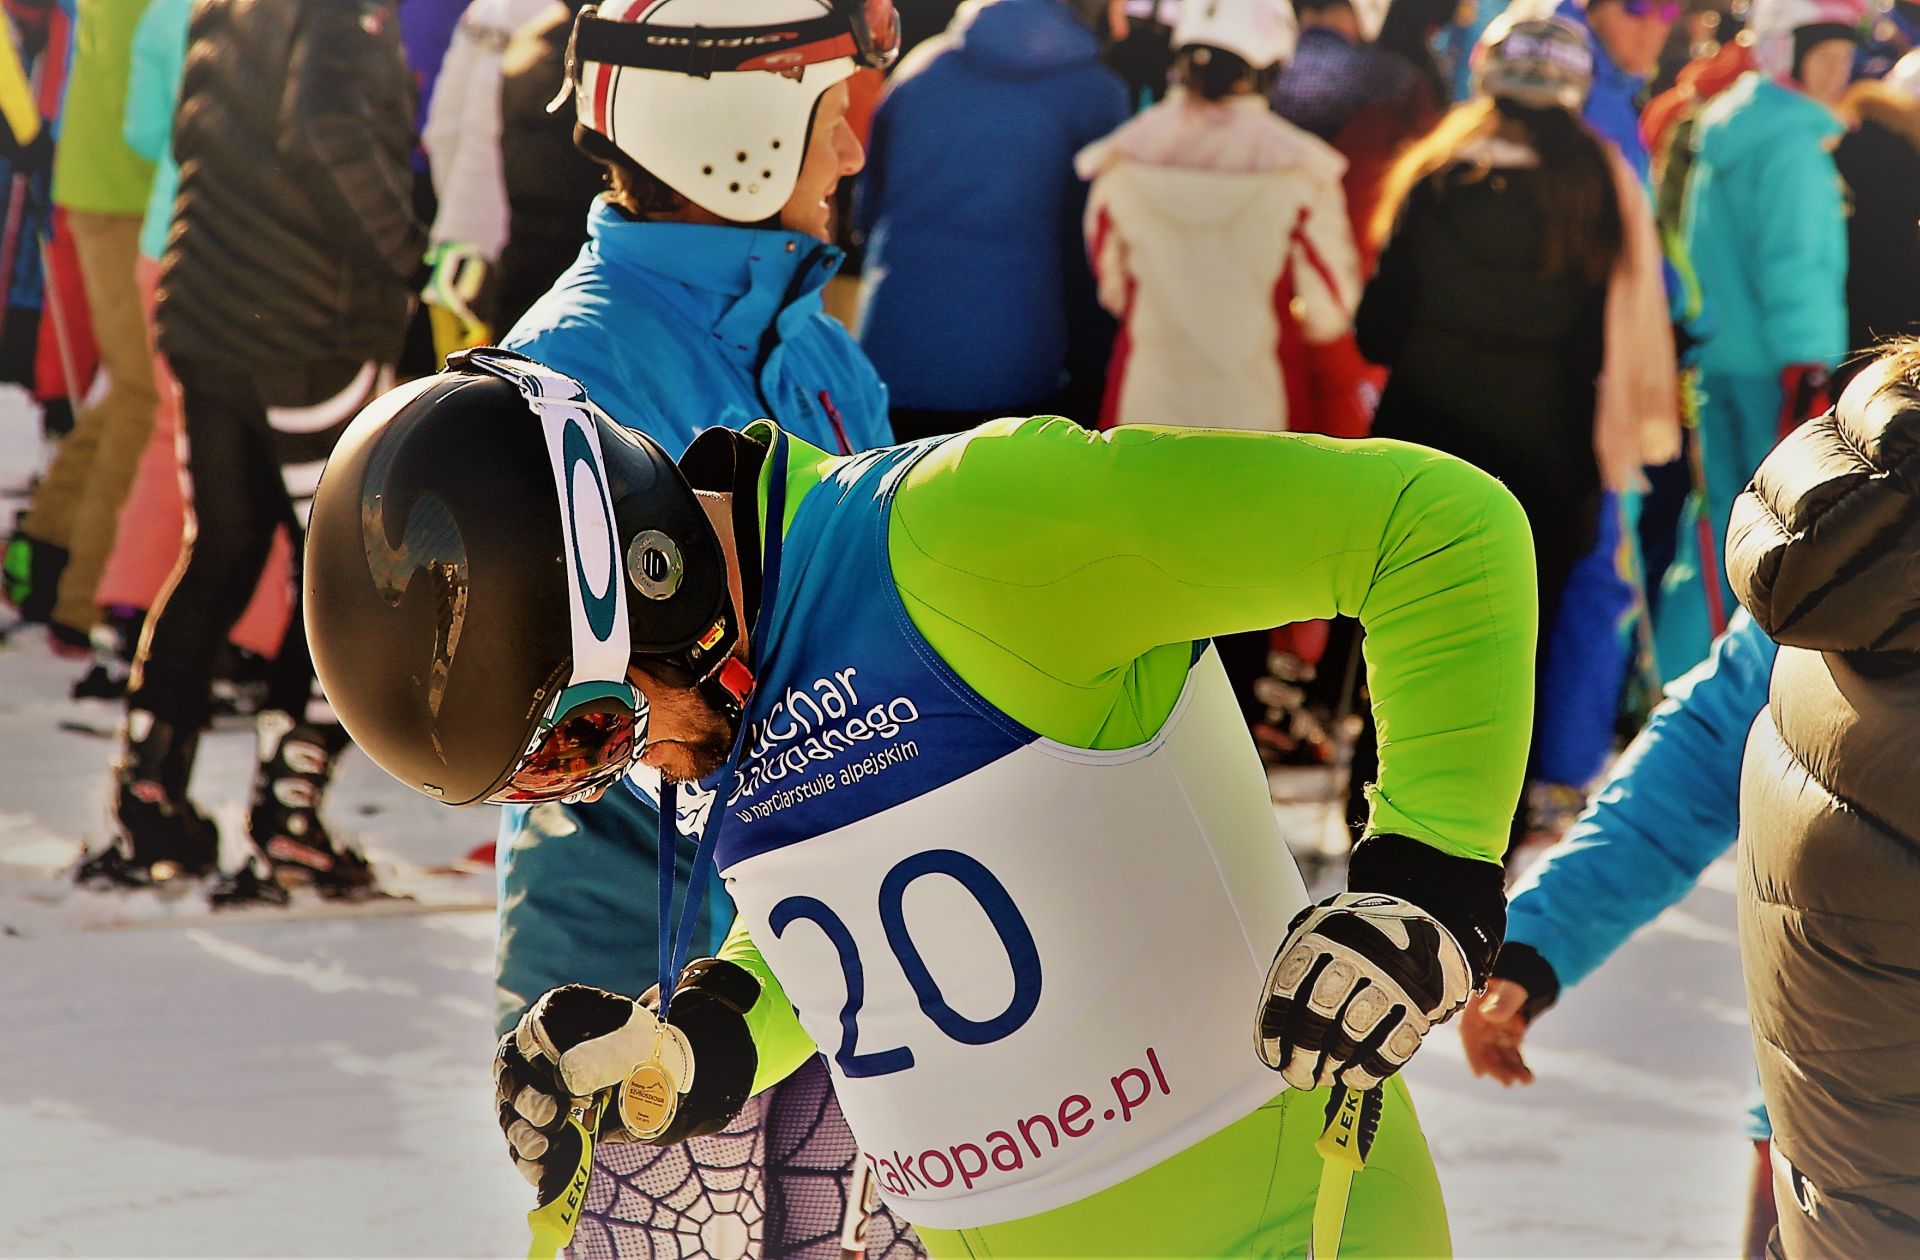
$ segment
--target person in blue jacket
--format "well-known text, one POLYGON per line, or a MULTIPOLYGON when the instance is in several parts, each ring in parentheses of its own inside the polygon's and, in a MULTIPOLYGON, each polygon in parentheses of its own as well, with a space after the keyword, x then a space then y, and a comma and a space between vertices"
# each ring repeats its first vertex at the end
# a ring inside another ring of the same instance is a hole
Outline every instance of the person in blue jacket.
MULTIPOLYGON (((1830 375, 1848 349, 1846 286, 1848 258, 1845 194, 1831 152, 1846 128, 1835 113, 1849 82, 1864 0, 1754 0, 1748 25, 1757 65, 1708 104, 1699 115, 1681 222, 1682 239, 1715 325, 1698 351, 1698 431, 1712 548, 1702 547, 1703 560, 1724 555, 1730 507, 1777 438, 1831 403, 1830 375)), ((1702 656, 1708 635, 1690 604, 1664 598, 1657 627, 1663 668, 1702 656)), ((1704 577, 1708 614, 1732 612, 1735 599, 1717 562, 1704 577)))
POLYGON ((1677 0, 1561 0, 1555 14, 1586 31, 1594 65, 1594 84, 1583 113, 1588 124, 1617 148, 1644 184, 1649 179, 1650 156, 1639 129, 1640 97, 1681 8, 1677 0))
MULTIPOLYGON (((827 240, 834 188, 862 167, 862 150, 846 120, 849 78, 866 52, 843 14, 811 0, 789 0, 790 13, 755 11, 799 31, 801 65, 789 74, 721 66, 705 77, 622 48, 620 27, 737 26, 726 0, 682 0, 652 9, 615 0, 576 25, 575 142, 608 167, 610 191, 593 205, 581 255, 502 341, 583 381, 610 410, 678 455, 701 430, 768 418, 826 450, 846 453, 891 444, 886 388, 845 329, 825 313, 820 292, 843 258, 827 240)), ((855 1152, 821 1071, 809 1071, 723 1132, 666 1150, 601 1146, 577 1241, 600 1255, 679 1254, 675 1233, 719 1219, 768 1255, 838 1254, 846 1171, 855 1152), (781 1110, 801 1113, 805 1142, 780 1136, 781 1110), (716 1193, 686 1194, 688 1183, 716 1193)), ((656 936, 657 786, 633 782, 592 801, 505 808, 497 847, 501 885, 495 1016, 503 1032, 550 987, 577 982, 638 994, 652 983, 657 959, 632 944, 656 936)), ((711 868, 695 879, 691 843, 679 851, 678 898, 696 903, 698 948, 716 950, 733 918, 732 905, 711 868)), ((914 1237, 884 1216, 871 1224, 871 1255, 917 1255, 914 1237)))
MULTIPOLYGON (((1594 800, 1566 835, 1528 871, 1509 898, 1507 936, 1485 994, 1469 1002, 1461 1028, 1470 1069, 1509 1085, 1534 1080, 1521 1049, 1532 1022, 1609 958, 1635 931, 1687 896, 1708 866, 1733 846, 1737 835, 1740 774, 1749 729, 1766 705, 1777 646, 1742 609, 1704 662, 1676 681, 1594 800)), ((1762 1254, 1771 1218, 1771 1177, 1761 1145, 1747 1255, 1762 1254)), ((1748 1133, 1760 1145, 1770 1138, 1764 1106, 1755 1102, 1748 1133)))
POLYGON ((1080 232, 1087 188, 1072 169, 1075 154, 1129 117, 1127 90, 1119 75, 1100 63, 1100 42, 1085 17, 1105 11, 1104 0, 968 0, 945 34, 917 47, 896 71, 873 117, 868 165, 856 209, 856 228, 866 240, 867 297, 860 342, 891 391, 894 429, 901 441, 964 429, 986 418, 1054 412, 1091 424, 1097 415, 1114 325, 1098 305, 1080 232))
MULTIPOLYGON (((1546 662, 1541 678, 1545 701, 1535 741, 1535 778, 1526 801, 1526 830, 1537 835, 1557 836, 1584 801, 1584 787, 1601 773, 1613 748, 1617 717, 1632 655, 1631 629, 1642 605, 1632 565, 1623 563, 1623 540, 1631 534, 1638 504, 1604 492, 1597 513, 1594 545, 1568 575, 1555 623, 1543 628, 1546 662)), ((1638 97, 1679 10, 1674 0, 1562 0, 1554 14, 1585 33, 1592 60, 1594 80, 1581 115, 1590 128, 1613 146, 1644 185, 1648 178, 1649 156, 1638 127, 1638 97)), ((1677 501, 1685 495, 1684 470, 1671 465, 1647 471, 1655 492, 1677 501)), ((1670 526, 1659 537, 1671 538, 1670 526)))

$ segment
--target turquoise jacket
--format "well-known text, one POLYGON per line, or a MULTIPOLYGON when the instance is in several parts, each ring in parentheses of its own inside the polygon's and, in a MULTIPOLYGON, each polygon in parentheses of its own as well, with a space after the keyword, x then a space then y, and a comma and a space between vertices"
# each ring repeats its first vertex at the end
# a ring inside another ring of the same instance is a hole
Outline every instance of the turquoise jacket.
POLYGON ((1848 323, 1845 290, 1848 256, 1843 188, 1830 151, 1845 129, 1829 110, 1810 98, 1750 71, 1705 108, 1694 136, 1696 160, 1689 179, 1682 224, 1684 242, 1718 326, 1700 351, 1699 366, 1706 375, 1774 377, 1790 365, 1812 363, 1834 366, 1845 353, 1848 323))
MULTIPOLYGON (((1748 732, 1766 705, 1777 647, 1741 609, 1704 662, 1668 686, 1667 696, 1583 815, 1516 887, 1509 904, 1508 931, 1495 972, 1529 987, 1530 998, 1549 1002, 1603 964, 1632 934, 1688 895, 1708 865, 1731 848, 1737 837, 1740 774, 1748 732)), ((1771 1137, 1770 1119, 1756 1087, 1747 1110, 1746 1133, 1756 1141, 1771 1137)))
POLYGON ((1707 866, 1731 847, 1737 836, 1740 773, 1748 731, 1766 703, 1776 646, 1743 610, 1738 612, 1706 661, 1670 685, 1666 699, 1617 764, 1610 778, 1566 835, 1520 882, 1510 899, 1505 951, 1496 970, 1538 991, 1543 977, 1519 960, 1529 950, 1553 972, 1548 989, 1568 988, 1588 976, 1637 930, 1688 894, 1707 866))
POLYGON ((155 166, 140 239, 140 253, 157 261, 164 255, 180 173, 171 153, 171 132, 183 73, 192 0, 151 0, 135 31, 127 95, 124 135, 127 145, 155 166))
MULTIPOLYGON (((820 292, 843 258, 839 250, 797 233, 733 227, 632 221, 601 200, 589 214, 589 240, 576 261, 506 336, 502 342, 580 380, 612 418, 649 434, 677 457, 697 433, 712 426, 740 428, 763 417, 830 453, 891 444, 886 388, 845 329, 824 312, 820 292)), ((656 979, 658 808, 623 789, 590 804, 503 809, 497 853, 501 888, 495 1014, 503 1032, 548 988, 575 981, 637 996, 656 979)), ((716 951, 732 919, 732 906, 710 865, 702 874, 695 954, 716 951)), ((693 881, 691 841, 679 852, 676 909, 693 881)))

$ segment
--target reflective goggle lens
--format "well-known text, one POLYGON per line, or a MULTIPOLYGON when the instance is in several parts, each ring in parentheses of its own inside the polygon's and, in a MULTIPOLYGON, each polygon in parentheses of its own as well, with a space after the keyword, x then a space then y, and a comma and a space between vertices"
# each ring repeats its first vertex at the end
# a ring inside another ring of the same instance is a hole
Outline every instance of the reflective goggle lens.
POLYGON ((892 64, 900 53, 901 33, 898 12, 892 0, 853 0, 859 7, 854 22, 857 41, 861 46, 862 60, 872 68, 884 68, 892 64))
POLYGON ((630 770, 644 742, 648 711, 645 699, 631 688, 620 685, 620 692, 611 695, 606 684, 588 684, 563 691, 555 703, 555 717, 543 726, 505 786, 488 798, 492 803, 526 803, 559 800, 611 786, 630 770), (575 694, 588 689, 593 694, 575 694))

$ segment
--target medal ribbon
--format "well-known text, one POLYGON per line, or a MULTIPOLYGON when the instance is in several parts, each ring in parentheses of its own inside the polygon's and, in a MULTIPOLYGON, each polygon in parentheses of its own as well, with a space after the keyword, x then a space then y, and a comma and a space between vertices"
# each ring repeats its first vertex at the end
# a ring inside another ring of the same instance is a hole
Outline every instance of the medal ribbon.
MULTIPOLYGON (((697 912, 705 897, 704 870, 713 859, 719 829, 710 817, 698 840, 687 894, 677 919, 672 915, 679 833, 677 822, 677 785, 662 777, 659 804, 658 861, 659 975, 658 1017, 667 1020, 672 992, 690 951, 697 912)), ((762 643, 762 628, 769 619, 778 582, 783 537, 788 449, 785 433, 777 429, 766 463, 770 470, 766 510, 762 524, 764 543, 760 605, 748 646, 762 643)), ((726 768, 736 764, 742 752, 748 728, 744 707, 726 768)))

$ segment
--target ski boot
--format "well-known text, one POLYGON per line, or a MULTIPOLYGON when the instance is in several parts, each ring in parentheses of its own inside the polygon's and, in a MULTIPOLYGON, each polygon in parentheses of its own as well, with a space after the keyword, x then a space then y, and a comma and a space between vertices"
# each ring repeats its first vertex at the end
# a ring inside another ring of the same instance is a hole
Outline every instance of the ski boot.
POLYGON ((217 870, 218 836, 215 826, 197 811, 186 794, 200 732, 179 731, 143 709, 128 713, 124 750, 114 766, 113 841, 105 848, 84 858, 74 877, 82 886, 142 888, 185 884, 217 870))
POLYGON ((227 642, 217 654, 211 697, 214 726, 221 727, 231 718, 242 718, 253 724, 266 707, 265 701, 273 662, 227 642))
POLYGON ((274 879, 271 865, 255 854, 240 869, 215 881, 208 893, 209 903, 215 908, 253 905, 284 906, 291 902, 289 890, 274 879))
MULTIPOLYGON (((249 836, 268 865, 271 882, 284 890, 307 885, 330 898, 359 899, 377 894, 373 870, 362 854, 336 844, 317 813, 336 763, 348 740, 338 725, 324 728, 297 721, 284 711, 267 710, 256 719, 260 759, 248 821, 249 836)), ((224 885, 259 877, 251 865, 214 892, 217 903, 223 894, 238 895, 242 890, 224 885)))
MULTIPOLYGON (((75 701, 100 700, 112 702, 116 707, 124 699, 130 678, 128 664, 134 658, 125 636, 126 624, 104 619, 92 629, 89 639, 89 667, 86 673, 71 686, 70 693, 75 701)), ((58 634, 61 628, 57 624, 50 627, 50 633, 58 634)), ((137 640, 137 624, 134 631, 137 640)))

